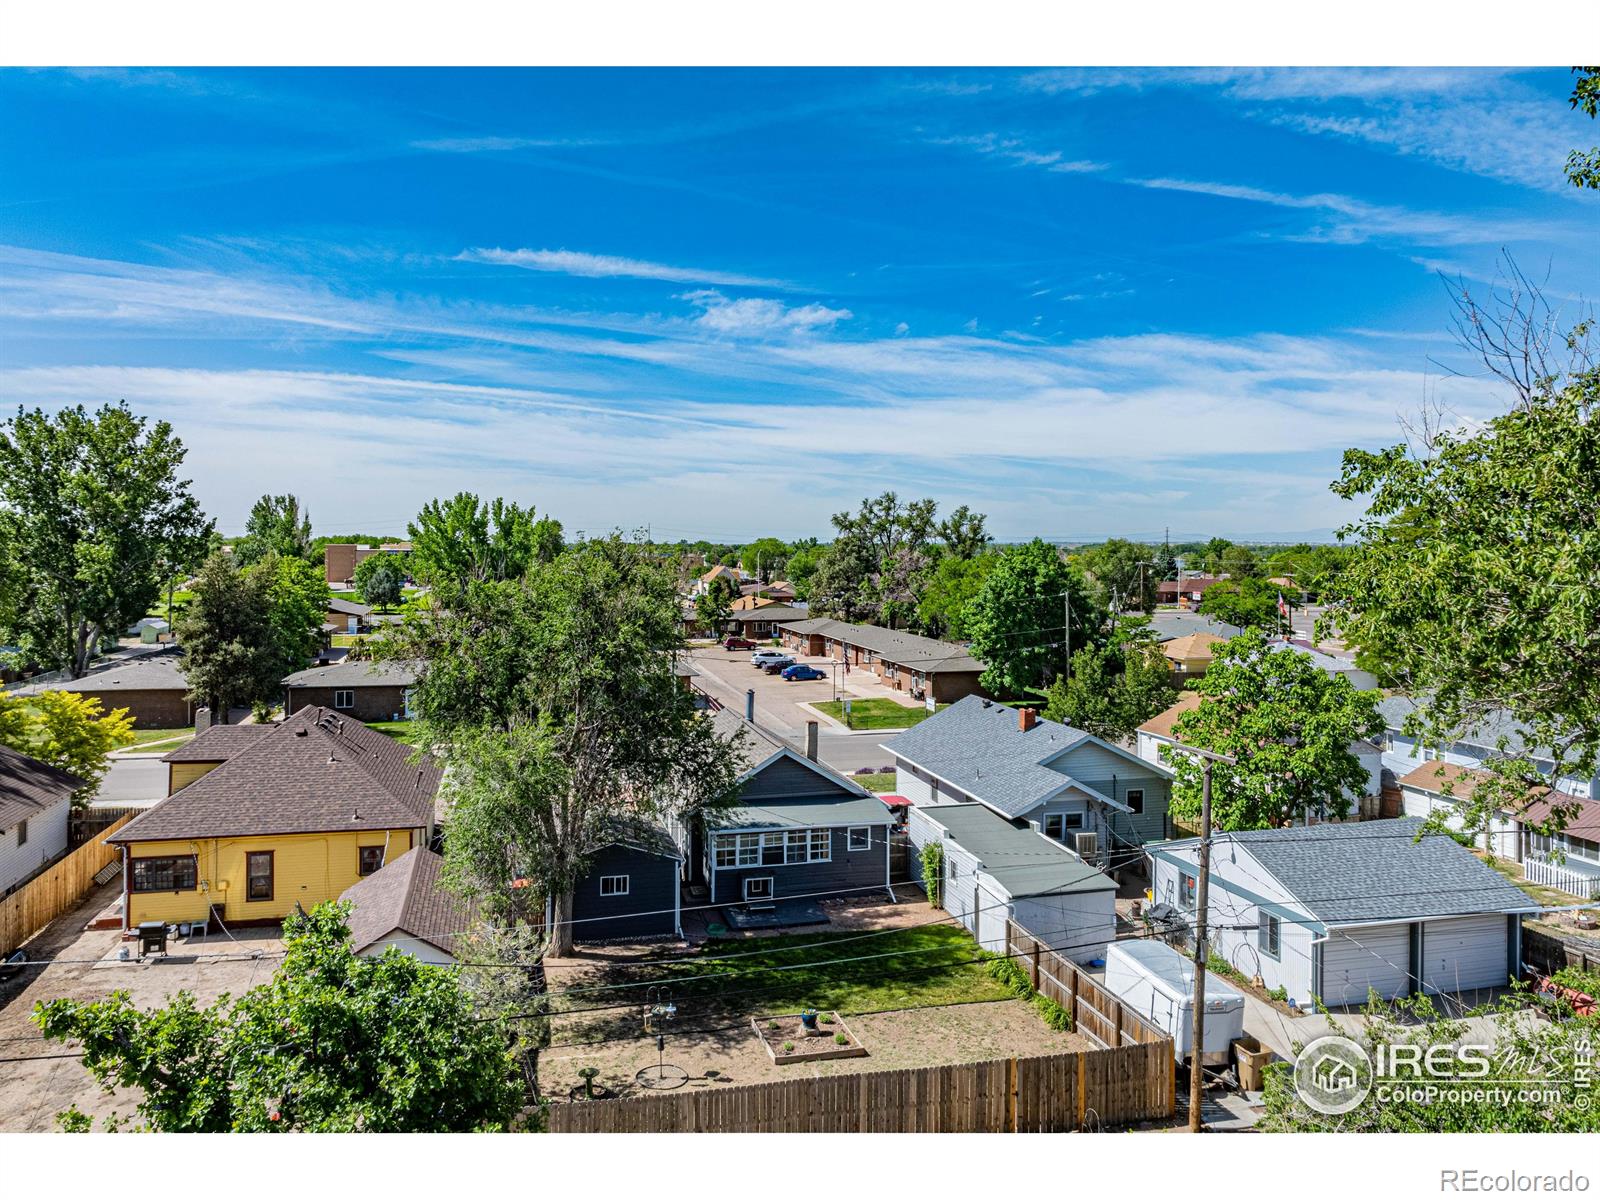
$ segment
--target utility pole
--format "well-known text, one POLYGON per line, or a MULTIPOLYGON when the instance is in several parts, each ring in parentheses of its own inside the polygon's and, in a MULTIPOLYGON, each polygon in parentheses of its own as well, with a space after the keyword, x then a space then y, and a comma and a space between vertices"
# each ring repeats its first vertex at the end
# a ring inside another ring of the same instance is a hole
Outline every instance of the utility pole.
POLYGON ((1070 623, 1070 589, 1063 593, 1064 609, 1064 621, 1063 632, 1064 636, 1065 658, 1063 678, 1070 681, 1070 671, 1071 649, 1070 638, 1071 634, 1070 623))
POLYGON ((1235 758, 1175 742, 1174 749, 1199 757, 1202 761, 1202 828, 1198 857, 1198 873, 1196 901, 1191 1073, 1189 1109, 1189 1132, 1202 1133, 1203 1069, 1202 1061, 1205 1021, 1205 979, 1208 947, 1207 918, 1212 827, 1211 806, 1213 762, 1236 764, 1235 758))

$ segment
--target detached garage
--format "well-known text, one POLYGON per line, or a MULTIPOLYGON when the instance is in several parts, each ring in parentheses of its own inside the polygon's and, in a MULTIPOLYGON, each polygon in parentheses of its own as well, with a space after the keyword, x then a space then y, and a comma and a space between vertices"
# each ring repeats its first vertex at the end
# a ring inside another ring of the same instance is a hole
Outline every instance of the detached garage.
POLYGON ((908 812, 908 835, 917 861, 925 844, 937 842, 944 852, 944 908, 988 950, 1005 953, 1008 918, 1067 957, 1082 963, 1102 956, 1116 929, 1114 881, 1059 843, 1025 824, 1018 826, 981 804, 918 805, 908 812))
MULTIPOLYGON (((1268 988, 1283 986, 1292 1002, 1304 1005, 1317 998, 1329 1007, 1360 1007, 1372 991, 1388 1000, 1416 993, 1453 994, 1505 986, 1520 973, 1522 916, 1539 910, 1528 896, 1454 840, 1441 834, 1417 839, 1424 821, 1413 816, 1398 819, 1222 834, 1214 838, 1208 912, 1217 950, 1248 976, 1259 976, 1268 988)), ((1155 896, 1193 914, 1198 842, 1192 839, 1150 847, 1155 896)))

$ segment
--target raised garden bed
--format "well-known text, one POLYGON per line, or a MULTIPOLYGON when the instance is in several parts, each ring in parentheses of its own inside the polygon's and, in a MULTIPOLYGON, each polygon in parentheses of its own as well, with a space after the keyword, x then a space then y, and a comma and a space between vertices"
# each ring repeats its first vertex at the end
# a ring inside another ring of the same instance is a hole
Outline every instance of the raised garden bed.
POLYGON ((867 1056, 868 1051, 835 1011, 818 1014, 816 1029, 807 1029, 798 1014, 751 1019, 752 1026, 773 1063, 780 1066, 790 1064, 867 1056))

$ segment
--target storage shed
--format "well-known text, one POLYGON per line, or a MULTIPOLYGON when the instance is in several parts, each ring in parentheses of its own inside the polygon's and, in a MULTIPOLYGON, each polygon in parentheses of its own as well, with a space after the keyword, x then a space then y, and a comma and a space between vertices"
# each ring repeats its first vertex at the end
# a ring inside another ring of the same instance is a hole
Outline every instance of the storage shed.
POLYGON ((969 930, 985 949, 1003 954, 1007 949, 1006 922, 1009 918, 1052 949, 1081 964, 1100 957, 1115 936, 1115 882, 1059 843, 1024 823, 1018 825, 979 803, 913 806, 908 815, 908 833, 916 857, 929 842, 941 844, 944 856, 943 903, 947 911, 969 930))

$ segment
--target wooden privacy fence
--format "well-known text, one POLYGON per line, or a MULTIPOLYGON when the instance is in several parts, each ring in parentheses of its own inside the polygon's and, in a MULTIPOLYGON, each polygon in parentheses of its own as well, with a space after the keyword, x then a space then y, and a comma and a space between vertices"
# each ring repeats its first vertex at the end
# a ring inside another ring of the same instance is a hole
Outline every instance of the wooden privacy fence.
POLYGON ((935 1133, 1064 1132, 1166 1117, 1173 1111, 1170 1081, 1172 1051, 1170 1042, 1148 1042, 1110 1049, 912 1069, 831 1076, 734 1087, 712 1086, 695 1091, 617 1100, 554 1104, 548 1108, 548 1130, 558 1133, 698 1132, 935 1133))
POLYGON ((103 838, 132 818, 127 814, 105 829, 100 836, 76 849, 0 903, 0 957, 8 955, 40 929, 78 904, 91 887, 94 875, 120 858, 120 851, 104 844, 103 838))
POLYGON ((1074 963, 1054 951, 1012 921, 1007 921, 1007 953, 1026 970, 1033 988, 1053 1000, 1071 1013, 1075 1029, 1101 1046, 1114 1049, 1128 1046, 1161 1043, 1168 1046, 1168 1056, 1172 1054, 1170 1039, 1074 963))

